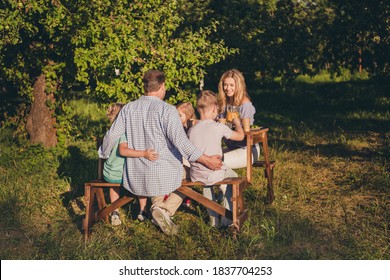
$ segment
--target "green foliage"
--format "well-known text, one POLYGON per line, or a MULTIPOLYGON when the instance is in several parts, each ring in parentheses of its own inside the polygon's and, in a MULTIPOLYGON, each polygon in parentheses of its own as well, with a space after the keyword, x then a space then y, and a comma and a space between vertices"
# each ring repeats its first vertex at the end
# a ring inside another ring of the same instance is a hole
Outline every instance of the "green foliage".
POLYGON ((389 16, 390 8, 387 1, 375 1, 361 0, 348 2, 344 2, 329 0, 329 9, 333 9, 334 19, 331 26, 327 29, 328 35, 328 40, 327 47, 323 54, 326 59, 334 61, 333 67, 336 68, 342 66, 346 68, 358 70, 356 69, 361 58, 363 68, 367 70, 374 75, 388 76, 390 72, 389 66, 390 56, 389 51, 390 39, 389 16))
POLYGON ((227 49, 221 40, 212 43, 208 38, 216 29, 216 23, 211 20, 209 25, 203 25, 195 31, 187 28, 183 5, 186 1, 148 1, 144 0, 126 1, 64 1, 39 0, 27 1, 8 0, 1 3, 0 18, 0 29, 2 33, 2 39, 0 43, 0 83, 8 86, 12 85, 22 97, 27 109, 32 102, 33 83, 37 77, 43 74, 46 80, 46 93, 54 93, 57 102, 49 106, 56 106, 56 117, 58 121, 60 144, 72 133, 71 127, 80 123, 72 123, 67 102, 74 97, 69 92, 77 81, 83 83, 85 92, 90 98, 106 104, 111 102, 135 100, 142 92, 142 75, 147 69, 156 68, 163 70, 167 77, 167 87, 171 92, 170 102, 175 103, 182 100, 192 99, 191 92, 186 85, 197 85, 204 75, 206 67, 223 59, 234 51, 227 49))
POLYGON ((205 73, 205 67, 219 61, 231 52, 221 42, 215 43, 209 42, 208 38, 215 29, 215 24, 193 31, 179 28, 186 24, 185 19, 180 14, 179 2, 175 0, 165 1, 155 1, 137 0, 135 1, 118 1, 111 5, 106 5, 102 2, 92 4, 80 10, 81 14, 87 13, 90 18, 86 25, 80 27, 72 41, 75 46, 75 63, 78 69, 77 79, 88 85, 87 91, 99 95, 103 100, 120 101, 134 100, 142 94, 142 76, 145 71, 153 68, 163 70, 167 78, 166 83, 167 89, 172 91, 175 95, 176 102, 185 99, 190 94, 183 89, 183 85, 190 83, 197 85, 205 73))
POLYGON ((87 99, 74 99, 63 103, 62 102, 61 114, 57 114, 57 120, 62 125, 58 127, 59 141, 60 143, 67 144, 68 142, 83 139, 85 140, 90 139, 96 139, 96 137, 103 137, 109 126, 109 122, 106 116, 106 108, 98 104, 87 99))
POLYGON ((240 50, 237 54, 229 57, 221 63, 207 69, 211 72, 210 83, 218 79, 222 71, 234 67, 244 71, 249 81, 259 78, 269 81, 276 77, 283 77, 283 79, 292 79, 299 75, 305 74, 311 76, 316 75, 325 68, 338 76, 344 68, 353 73, 359 71, 359 59, 363 69, 372 76, 386 76, 390 75, 389 64, 389 6, 386 1, 370 1, 366 0, 350 1, 321 1, 279 0, 270 1, 256 0, 247 0, 243 1, 233 0, 224 1, 216 0, 210 2, 210 7, 213 11, 210 16, 219 22, 218 34, 217 38, 223 38, 227 46, 240 50))

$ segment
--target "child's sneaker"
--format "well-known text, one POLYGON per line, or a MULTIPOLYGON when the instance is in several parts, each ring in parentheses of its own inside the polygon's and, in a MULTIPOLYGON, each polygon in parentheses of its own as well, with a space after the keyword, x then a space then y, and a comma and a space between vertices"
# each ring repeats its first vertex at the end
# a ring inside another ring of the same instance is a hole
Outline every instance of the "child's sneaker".
POLYGON ((149 217, 148 216, 148 215, 145 211, 141 210, 140 209, 139 215, 138 213, 137 219, 142 222, 146 221, 149 217))
POLYGON ((219 217, 210 216, 209 225, 210 227, 217 228, 219 225, 219 217))
POLYGON ((121 222, 118 211, 113 211, 111 215, 111 225, 116 226, 121 225, 122 222, 121 222))

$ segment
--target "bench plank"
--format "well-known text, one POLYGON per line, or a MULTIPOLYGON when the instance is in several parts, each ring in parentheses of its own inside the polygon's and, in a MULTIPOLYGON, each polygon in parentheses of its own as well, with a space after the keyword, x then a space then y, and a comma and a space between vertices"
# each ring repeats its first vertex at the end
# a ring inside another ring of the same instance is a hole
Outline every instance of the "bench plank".
POLYGON ((177 190, 182 194, 187 196, 201 204, 210 209, 221 215, 222 215, 232 220, 233 218, 232 212, 219 204, 205 197, 199 193, 191 189, 187 186, 182 186, 177 190))

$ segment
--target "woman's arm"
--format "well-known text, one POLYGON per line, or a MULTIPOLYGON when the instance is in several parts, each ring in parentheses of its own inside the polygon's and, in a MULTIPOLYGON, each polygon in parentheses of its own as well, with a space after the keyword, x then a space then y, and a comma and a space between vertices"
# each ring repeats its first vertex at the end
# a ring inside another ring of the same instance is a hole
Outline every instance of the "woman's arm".
POLYGON ((229 139, 235 141, 240 141, 244 139, 245 135, 245 134, 240 121, 238 118, 234 118, 233 121, 234 126, 235 124, 235 129, 229 139))
POLYGON ((158 153, 153 149, 141 150, 137 150, 131 149, 127 147, 127 142, 123 142, 119 144, 119 153, 121 156, 128 157, 143 157, 149 160, 153 161, 157 159, 158 159, 158 153))

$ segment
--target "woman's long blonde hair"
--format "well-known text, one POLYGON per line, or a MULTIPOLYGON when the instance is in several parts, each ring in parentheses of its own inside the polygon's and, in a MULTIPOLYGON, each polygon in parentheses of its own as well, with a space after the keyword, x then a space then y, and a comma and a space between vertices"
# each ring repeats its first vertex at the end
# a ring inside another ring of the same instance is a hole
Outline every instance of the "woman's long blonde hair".
POLYGON ((223 73, 223 74, 220 79, 218 86, 218 100, 220 107, 220 109, 224 112, 227 104, 227 98, 223 88, 223 84, 226 78, 233 78, 235 82, 235 92, 233 97, 233 101, 231 104, 229 101, 229 105, 240 106, 245 96, 246 97, 250 100, 249 95, 248 96, 246 85, 244 77, 242 73, 236 69, 232 69, 223 73))

